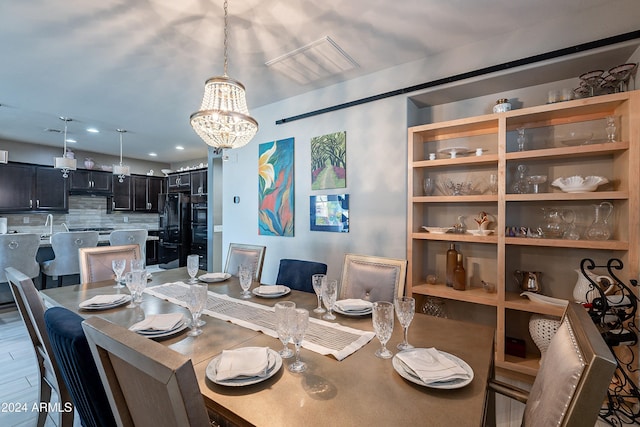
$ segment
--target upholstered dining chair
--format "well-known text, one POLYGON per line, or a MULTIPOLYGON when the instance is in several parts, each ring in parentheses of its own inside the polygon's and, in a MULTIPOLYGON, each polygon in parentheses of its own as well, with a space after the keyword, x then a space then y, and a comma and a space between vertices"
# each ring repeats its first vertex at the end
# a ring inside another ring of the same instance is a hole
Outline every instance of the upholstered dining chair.
POLYGON ((80 249, 80 278, 81 284, 108 280, 115 278, 112 266, 112 260, 117 259, 126 259, 126 263, 125 272, 130 271, 130 260, 142 260, 139 245, 135 244, 130 245, 110 246, 100 246, 93 248, 86 248, 80 249))
POLYGON ((526 404, 521 426, 530 427, 562 426, 568 427, 593 426, 596 422, 608 388, 617 365, 616 360, 587 312, 580 304, 571 302, 567 307, 558 330, 552 339, 531 389, 529 392, 494 379, 489 381, 489 389, 526 404))
POLYGON ((134 244, 138 244, 140 247, 141 259, 146 260, 146 243, 148 235, 148 231, 145 229, 132 229, 130 230, 115 230, 110 233, 109 238, 110 245, 117 246, 134 244))
POLYGON ((237 277, 239 265, 249 264, 254 266, 255 270, 254 280, 260 282, 265 254, 267 250, 265 246, 242 244, 234 243, 230 243, 224 271, 237 277))
POLYGON ((210 426, 209 418, 193 367, 191 359, 165 346, 98 317, 91 317, 83 322, 83 328, 108 396, 110 404, 119 426, 149 427, 164 426, 210 426))
POLYGON ((312 276, 315 274, 326 274, 327 270, 327 265, 323 263, 302 260, 290 259, 281 259, 280 261, 276 284, 285 285, 292 289, 312 293, 314 293, 312 282, 312 276))
POLYGON ((44 317, 46 329, 54 356, 59 366, 65 384, 68 389, 76 411, 84 427, 109 427, 117 425, 106 393, 82 327, 83 318, 77 314, 63 307, 52 307, 45 311, 44 317))
POLYGON ((393 302, 394 298, 404 295, 407 264, 407 260, 352 254, 346 254, 343 266, 341 283, 339 295, 339 299, 355 298, 367 300, 372 302, 381 301, 393 302))
POLYGON ((40 238, 38 234, 30 233, 16 233, 12 234, 4 234, 0 235, 0 284, 7 282, 5 275, 5 268, 12 267, 21 272, 30 278, 38 278, 40 273, 40 267, 36 259, 36 257, 40 242, 40 238))
POLYGON ((97 231, 78 231, 76 232, 62 232, 56 233, 51 236, 51 244, 54 254, 54 259, 45 261, 40 264, 42 275, 42 288, 46 289, 46 276, 58 276, 57 287, 61 286, 63 276, 76 275, 80 273, 79 257, 79 249, 96 247, 99 239, 99 235, 97 231))
MULTIPOLYGON (((63 427, 72 427, 74 414, 71 398, 62 378, 60 369, 54 357, 46 330, 44 318, 45 308, 42 300, 31 278, 9 266, 5 271, 17 308, 24 322, 31 342, 34 348, 39 371, 39 397, 38 402, 50 402, 52 395, 52 390, 56 392, 62 409, 51 415, 57 416, 57 425, 63 427)), ((45 426, 48 411, 40 411, 38 414, 37 427, 45 426)))

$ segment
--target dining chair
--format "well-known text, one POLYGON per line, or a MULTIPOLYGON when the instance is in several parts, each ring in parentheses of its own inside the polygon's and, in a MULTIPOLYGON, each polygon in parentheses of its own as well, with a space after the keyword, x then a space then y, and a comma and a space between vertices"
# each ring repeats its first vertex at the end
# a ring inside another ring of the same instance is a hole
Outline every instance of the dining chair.
MULTIPOLYGON (((73 423, 74 412, 70 395, 63 381, 59 366, 55 360, 45 325, 44 317, 45 309, 43 302, 31 278, 14 268, 8 267, 5 271, 16 305, 25 325, 35 352, 39 373, 39 397, 38 402, 50 402, 52 395, 52 390, 57 393, 61 410, 55 411, 52 415, 57 416, 57 425, 63 427, 71 427, 73 423)), ((39 411, 37 423, 38 427, 44 426, 47 418, 48 411, 39 411)))
POLYGON ((210 421, 190 358, 167 347, 120 326, 98 317, 89 317, 82 325, 101 378, 107 392, 110 404, 118 425, 142 427, 171 426, 210 426, 210 421))
POLYGON ((12 234, 4 234, 0 235, 0 284, 4 284, 8 281, 5 277, 5 268, 12 267, 21 272, 31 279, 38 278, 40 273, 40 267, 36 259, 40 241, 39 235, 34 233, 16 233, 12 234))
POLYGON ((138 244, 140 248, 140 253, 143 260, 146 260, 146 244, 148 235, 148 231, 145 229, 132 229, 128 230, 115 230, 110 233, 109 238, 110 245, 115 246, 135 244, 138 244))
POLYGON ((327 270, 327 265, 323 263, 293 259, 281 259, 279 265, 278 276, 277 274, 276 284, 285 285, 292 289, 311 293, 315 293, 312 283, 312 276, 315 274, 326 274, 327 270))
POLYGON ((108 398, 82 326, 83 317, 63 307, 52 307, 45 311, 44 318, 47 332, 54 357, 58 364, 65 384, 68 389, 76 411, 84 427, 109 427, 117 425, 108 398))
POLYGON ((142 260, 139 245, 135 244, 130 245, 110 246, 100 246, 93 248, 84 248, 79 250, 80 262, 80 278, 81 284, 109 280, 114 278, 114 273, 112 267, 112 261, 115 259, 123 259, 127 260, 125 272, 130 271, 130 260, 142 260))
POLYGON ((237 276, 239 266, 245 264, 249 264, 253 266, 255 270, 254 280, 260 283, 265 254, 267 250, 265 246, 231 243, 230 243, 225 266, 224 272, 237 276))
POLYGON ((382 301, 394 302, 395 297, 403 296, 404 292, 407 266, 407 260, 352 254, 346 254, 343 266, 339 299, 357 298, 373 302, 382 301))
POLYGON ((99 239, 99 235, 97 231, 77 231, 75 232, 62 232, 56 233, 51 236, 51 246, 54 253, 54 259, 43 261, 40 265, 42 276, 42 288, 46 290, 46 280, 47 276, 58 276, 57 285, 59 288, 62 284, 63 276, 76 275, 80 274, 79 249, 96 247, 99 239))
POLYGON ((617 364, 616 360, 586 310, 579 303, 569 302, 558 330, 552 339, 530 391, 524 390, 492 378, 489 383, 490 390, 526 404, 521 425, 525 427, 561 426, 568 427, 593 426, 596 422, 617 364))

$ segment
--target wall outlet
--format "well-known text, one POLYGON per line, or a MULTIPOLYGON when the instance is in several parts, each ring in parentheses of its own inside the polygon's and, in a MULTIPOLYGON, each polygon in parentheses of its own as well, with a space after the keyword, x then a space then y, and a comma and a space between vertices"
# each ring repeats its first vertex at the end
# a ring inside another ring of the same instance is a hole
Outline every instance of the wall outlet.
POLYGON ((28 217, 23 217, 23 223, 25 224, 29 224, 30 220, 30 218, 28 217))
POLYGON ((124 216, 123 218, 123 222, 126 223, 130 222, 129 221, 129 220, 128 216, 124 216))

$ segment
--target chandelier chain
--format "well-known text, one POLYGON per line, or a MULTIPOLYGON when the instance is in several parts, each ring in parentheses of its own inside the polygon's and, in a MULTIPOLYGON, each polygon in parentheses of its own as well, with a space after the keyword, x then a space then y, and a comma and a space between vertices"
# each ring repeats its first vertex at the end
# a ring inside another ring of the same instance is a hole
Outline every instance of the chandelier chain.
POLYGON ((225 0, 224 3, 224 54, 224 76, 227 76, 228 58, 228 0, 225 0))

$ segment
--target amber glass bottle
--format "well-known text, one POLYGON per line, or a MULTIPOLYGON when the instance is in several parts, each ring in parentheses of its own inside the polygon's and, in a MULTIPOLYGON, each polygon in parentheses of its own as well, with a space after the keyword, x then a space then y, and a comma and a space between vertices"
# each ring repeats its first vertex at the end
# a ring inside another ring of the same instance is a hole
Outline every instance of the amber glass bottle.
POLYGON ((454 275, 453 288, 456 290, 466 290, 466 273, 463 264, 463 258, 462 254, 458 253, 457 256, 457 263, 454 271, 454 275))
POLYGON ((458 253, 455 248, 455 244, 450 242, 450 246, 446 253, 446 285, 452 288, 454 280, 454 273, 457 263, 457 257, 458 253))

